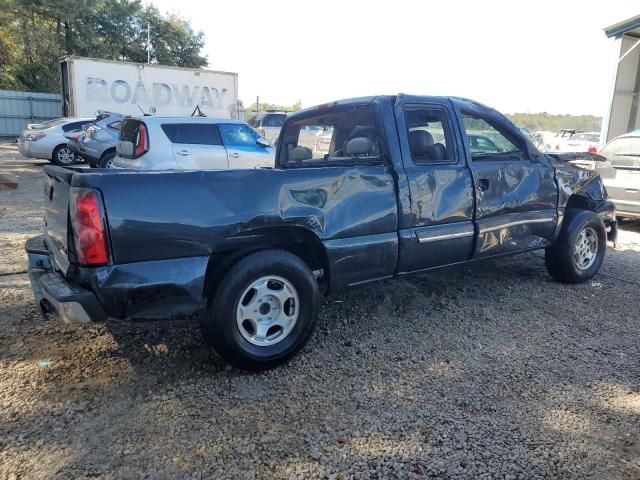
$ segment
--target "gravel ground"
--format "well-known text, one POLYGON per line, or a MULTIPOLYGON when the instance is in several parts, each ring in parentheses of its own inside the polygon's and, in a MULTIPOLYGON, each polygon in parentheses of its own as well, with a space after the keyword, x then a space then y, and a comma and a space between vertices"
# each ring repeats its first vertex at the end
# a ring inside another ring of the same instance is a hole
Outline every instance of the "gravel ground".
POLYGON ((0 193, 0 479, 45 478, 335 478, 489 478, 512 479, 557 478, 640 479, 640 315, 640 224, 624 224, 616 250, 611 245, 600 276, 582 286, 566 286, 550 280, 539 252, 360 288, 325 301, 316 337, 288 366, 255 375, 230 369, 211 357, 194 323, 127 325, 112 323, 87 327, 71 327, 39 318, 26 274, 4 275, 25 270, 24 240, 41 232, 42 162, 22 159, 13 146, 0 146, 0 170, 18 174, 19 189, 0 193))

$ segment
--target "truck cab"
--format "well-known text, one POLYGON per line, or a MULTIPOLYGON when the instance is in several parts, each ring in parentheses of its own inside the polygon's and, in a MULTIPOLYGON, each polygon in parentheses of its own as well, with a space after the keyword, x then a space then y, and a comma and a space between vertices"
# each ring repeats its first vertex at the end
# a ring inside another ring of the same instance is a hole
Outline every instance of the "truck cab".
POLYGON ((471 260, 549 246, 553 241, 563 212, 558 203, 558 186, 551 160, 539 152, 515 126, 499 113, 472 101, 456 98, 400 95, 396 97, 376 97, 337 102, 293 114, 284 124, 276 160, 283 169, 319 168, 344 171, 352 183, 347 213, 350 223, 340 235, 340 250, 353 249, 353 254, 340 263, 346 274, 339 277, 349 284, 471 260), (300 133, 311 127, 333 132, 328 152, 314 150, 300 133), (361 224, 368 224, 366 239, 351 236, 361 224))

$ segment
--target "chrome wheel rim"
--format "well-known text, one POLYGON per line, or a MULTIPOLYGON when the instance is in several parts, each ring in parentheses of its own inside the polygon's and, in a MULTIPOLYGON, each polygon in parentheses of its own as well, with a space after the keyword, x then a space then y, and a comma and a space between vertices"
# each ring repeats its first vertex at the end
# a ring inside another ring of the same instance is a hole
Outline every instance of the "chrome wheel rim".
POLYGON ((105 168, 113 168, 114 158, 112 158, 108 160, 105 165, 105 168))
POLYGON ((597 256, 599 244, 597 233, 592 227, 585 227, 577 236, 574 246, 574 260, 576 267, 580 270, 588 270, 594 263, 597 256))
POLYGON ((75 159, 75 155, 74 154, 70 149, 65 147, 58 150, 57 155, 56 154, 57 159, 60 163, 67 164, 73 163, 75 159))
POLYGON ((299 309, 299 298, 295 287, 286 279, 278 276, 269 275, 260 278, 249 285, 240 296, 236 310, 236 319, 237 327, 243 338, 253 345, 260 346, 272 346, 284 340, 291 332, 297 321, 299 309))

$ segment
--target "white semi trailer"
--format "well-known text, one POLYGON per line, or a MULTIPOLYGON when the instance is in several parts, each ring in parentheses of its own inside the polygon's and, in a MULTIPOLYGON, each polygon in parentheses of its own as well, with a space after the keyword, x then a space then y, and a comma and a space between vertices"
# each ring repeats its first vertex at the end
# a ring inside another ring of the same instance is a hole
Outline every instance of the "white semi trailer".
POLYGON ((80 57, 64 57, 60 63, 61 71, 64 115, 71 117, 91 117, 99 110, 137 116, 145 114, 161 116, 180 116, 203 115, 221 118, 238 118, 238 75, 234 73, 209 70, 103 60, 80 57))

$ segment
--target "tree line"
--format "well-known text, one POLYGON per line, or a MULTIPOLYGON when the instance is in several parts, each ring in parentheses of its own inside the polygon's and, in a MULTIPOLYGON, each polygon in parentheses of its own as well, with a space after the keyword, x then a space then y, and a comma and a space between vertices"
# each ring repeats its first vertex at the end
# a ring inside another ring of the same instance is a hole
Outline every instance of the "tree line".
POLYGON ((560 115, 543 112, 541 113, 522 113, 506 114, 507 117, 518 126, 526 128, 531 131, 549 131, 556 132, 565 128, 570 128, 585 131, 600 131, 601 128, 602 118, 591 115, 572 115, 566 114, 560 115))
POLYGON ((59 60, 64 56, 72 55, 143 63, 147 61, 147 26, 150 25, 151 35, 150 59, 152 63, 193 68, 207 66, 208 59, 200 54, 205 42, 204 32, 194 32, 188 22, 175 14, 164 16, 153 6, 144 6, 140 0, 0 0, 0 88, 44 92, 60 92, 59 60))

